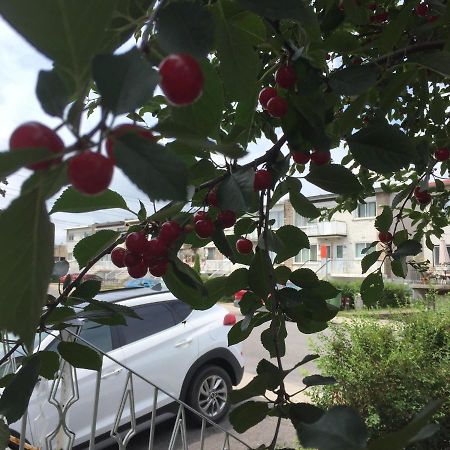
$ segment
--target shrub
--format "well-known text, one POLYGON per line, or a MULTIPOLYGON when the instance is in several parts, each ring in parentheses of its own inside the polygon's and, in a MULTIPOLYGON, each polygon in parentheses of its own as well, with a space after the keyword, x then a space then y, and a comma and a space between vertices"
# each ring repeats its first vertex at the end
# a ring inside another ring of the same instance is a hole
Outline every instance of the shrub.
POLYGON ((335 385, 319 387, 312 391, 311 396, 316 404, 325 408, 338 404, 350 405, 359 410, 366 421, 371 437, 375 437, 385 432, 397 430, 408 423, 419 410, 433 398, 443 398, 445 403, 433 419, 441 424, 441 430, 429 440, 409 448, 413 449, 442 450, 450 447, 450 352, 450 317, 434 313, 423 313, 412 317, 404 318, 394 324, 385 324, 369 319, 354 321, 335 326, 331 329, 331 333, 322 337, 314 350, 321 354, 318 364, 321 373, 335 377, 339 383, 335 385))

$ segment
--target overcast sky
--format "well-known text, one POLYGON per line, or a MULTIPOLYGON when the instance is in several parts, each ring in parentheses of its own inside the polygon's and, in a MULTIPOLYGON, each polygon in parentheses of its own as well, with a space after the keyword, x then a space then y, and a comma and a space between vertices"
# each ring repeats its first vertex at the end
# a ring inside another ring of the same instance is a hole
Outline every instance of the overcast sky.
MULTIPOLYGON (((10 133, 20 124, 29 121, 39 121, 50 127, 58 125, 59 121, 45 114, 39 104, 34 92, 39 69, 51 69, 51 61, 39 53, 24 40, 0 17, 0 125, 0 150, 7 150, 10 133)), ((126 212, 119 210, 108 210, 94 213, 76 214, 57 213, 52 216, 52 220, 55 224, 56 232, 56 243, 64 243, 67 228, 90 224, 96 222, 104 222, 131 218, 126 212)), ((116 168, 110 188, 120 193, 132 209, 138 210, 138 198, 143 200, 149 211, 150 207, 146 197, 116 168)), ((8 179, 5 198, 0 198, 0 209, 4 208, 19 194, 20 186, 30 173, 27 169, 23 169, 8 179)), ((270 147, 270 142, 263 140, 250 148, 250 157, 258 156, 270 147)), ((73 143, 71 135, 62 131, 60 135, 67 145, 73 143)), ((305 194, 316 194, 320 191, 311 185, 305 187, 305 194)), ((96 123, 96 118, 91 116, 91 122, 85 123, 87 127, 96 123)), ((48 201, 50 206, 58 196, 48 201)))

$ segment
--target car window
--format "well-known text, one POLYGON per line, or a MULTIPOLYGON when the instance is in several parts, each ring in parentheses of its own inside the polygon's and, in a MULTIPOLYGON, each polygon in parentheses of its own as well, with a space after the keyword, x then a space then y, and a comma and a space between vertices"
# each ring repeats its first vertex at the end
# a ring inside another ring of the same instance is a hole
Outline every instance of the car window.
POLYGON ((127 325, 120 325, 119 327, 125 338, 125 345, 144 338, 164 330, 173 326, 176 324, 174 317, 169 308, 162 303, 156 303, 135 308, 135 311, 141 319, 138 319, 127 317, 127 325))
POLYGON ((192 311, 192 307, 189 305, 179 300, 175 300, 167 302, 167 305, 174 311, 177 322, 178 323, 179 323, 185 320, 189 315, 192 311))
MULTIPOLYGON (((111 327, 106 325, 101 325, 91 321, 85 321, 80 332, 80 337, 84 339, 88 342, 92 344, 104 352, 110 352, 113 348, 111 332, 111 327)), ((52 351, 56 351, 59 343, 60 339, 56 338, 47 346, 46 350, 52 351)), ((79 343, 85 345, 82 340, 78 340, 79 343)))

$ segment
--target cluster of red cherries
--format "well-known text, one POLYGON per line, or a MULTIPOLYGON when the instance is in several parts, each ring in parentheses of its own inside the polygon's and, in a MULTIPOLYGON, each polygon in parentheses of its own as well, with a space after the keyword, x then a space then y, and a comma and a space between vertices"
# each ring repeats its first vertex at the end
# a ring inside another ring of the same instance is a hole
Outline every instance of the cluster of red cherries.
MULTIPOLYGON (((114 154, 114 147, 116 139, 126 133, 135 133, 144 138, 151 140, 155 139, 150 131, 141 127, 130 124, 123 124, 111 130, 106 139, 106 148, 107 156, 89 149, 83 149, 68 160, 68 178, 75 189, 86 195, 96 195, 101 193, 109 187, 113 174, 115 161, 114 154)), ((170 103, 176 106, 183 106, 191 104, 199 98, 203 91, 204 79, 200 65, 193 57, 187 54, 174 54, 166 57, 159 66, 160 86, 170 103)), ((45 148, 57 156, 53 158, 30 165, 29 168, 36 171, 48 169, 50 167, 61 163, 65 146, 62 140, 55 131, 38 122, 28 122, 19 126, 12 134, 10 138, 10 150, 18 150, 26 148, 45 148)))
POLYGON ((133 232, 128 235, 125 242, 126 248, 120 247, 114 248, 111 253, 111 260, 115 266, 121 268, 126 267, 130 276, 134 278, 141 278, 145 276, 148 271, 155 277, 161 277, 167 272, 169 261, 169 250, 182 233, 182 229, 176 221, 167 221, 162 224, 160 228, 158 237, 148 240, 147 235, 144 231, 133 232))

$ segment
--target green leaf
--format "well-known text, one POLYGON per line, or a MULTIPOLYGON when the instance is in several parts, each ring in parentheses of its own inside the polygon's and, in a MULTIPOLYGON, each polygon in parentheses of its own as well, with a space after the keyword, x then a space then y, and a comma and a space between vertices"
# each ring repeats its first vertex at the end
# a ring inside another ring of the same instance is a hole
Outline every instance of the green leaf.
POLYGON ((245 217, 237 221, 234 227, 234 233, 239 236, 249 234, 253 232, 257 227, 258 221, 250 218, 249 217, 245 217))
POLYGON ((158 221, 162 222, 165 220, 173 217, 180 212, 183 207, 185 203, 183 202, 171 202, 166 205, 153 214, 147 219, 150 221, 158 221))
POLYGON ((0 414, 6 417, 8 423, 13 423, 19 420, 25 412, 35 385, 38 379, 39 373, 39 367, 40 363, 38 358, 29 358, 19 370, 3 392, 0 399, 0 414))
POLYGON ((247 98, 248 92, 257 82, 257 76, 259 68, 259 59, 246 33, 236 26, 229 22, 224 13, 224 1, 220 0, 213 6, 213 13, 215 21, 215 37, 218 57, 220 61, 220 70, 226 91, 230 99, 237 100, 247 98))
POLYGON ((165 283, 169 290, 179 299, 192 306, 194 309, 203 310, 209 309, 216 302, 208 297, 208 292, 196 272, 190 267, 177 259, 170 265, 169 269, 163 277, 165 283))
POLYGON ((415 63, 428 68, 446 77, 450 77, 450 51, 435 51, 419 53, 413 54, 408 57, 408 61, 415 63))
POLYGON ((197 57, 207 56, 213 45, 214 29, 212 17, 209 11, 198 1, 192 2, 178 2, 170 3, 166 6, 158 13, 156 25, 158 34, 158 41, 161 48, 168 54, 175 53, 187 53, 197 57))
POLYGON ((0 13, 27 41, 72 76, 79 87, 88 77, 91 59, 103 45, 117 1, 113 0, 91 0, 81 8, 78 0, 67 0, 63 1, 45 0, 37 2, 30 2, 26 0, 6 0, 1 2, 0 13))
POLYGON ((303 378, 302 382, 303 382, 305 386, 312 386, 327 385, 336 384, 337 380, 333 377, 329 377, 320 375, 318 374, 314 374, 316 375, 311 375, 303 378))
POLYGON ((71 294, 70 296, 74 298, 81 299, 87 301, 94 297, 100 292, 101 288, 101 281, 97 280, 86 280, 79 285, 71 294))
POLYGON ((52 197, 60 191, 65 186, 69 183, 67 172, 67 163, 63 161, 63 163, 53 166, 44 171, 36 171, 26 180, 24 182, 21 187, 21 194, 24 194, 36 189, 40 190, 42 196, 48 199, 52 197))
POLYGON ((277 238, 281 241, 282 245, 281 250, 277 254, 275 261, 276 264, 279 264, 291 257, 295 256, 299 253, 301 249, 308 248, 310 246, 308 238, 306 234, 298 228, 292 225, 286 225, 279 228, 276 233, 277 238))
POLYGON ((64 360, 74 367, 91 370, 100 371, 102 367, 102 357, 99 353, 85 345, 80 344, 76 342, 60 342, 57 348, 59 353, 64 360))
POLYGON ((270 258, 267 251, 259 250, 255 254, 249 268, 248 277, 249 286, 251 290, 264 299, 269 295, 274 285, 274 279, 271 275, 273 270, 270 258))
POLYGON ((263 44, 266 40, 267 34, 267 30, 263 19, 259 16, 249 11, 242 11, 229 18, 232 25, 238 28, 245 33, 250 42, 254 45, 263 44))
POLYGON ((2 421, 0 421, 0 448, 7 449, 11 433, 8 426, 2 421))
POLYGON ((362 94, 355 99, 343 112, 338 119, 339 128, 343 136, 344 136, 351 132, 355 128, 357 123, 358 117, 361 113, 368 100, 368 94, 362 94))
POLYGON ((414 141, 407 136, 397 127, 383 124, 375 124, 362 129, 350 137, 347 141, 351 152, 356 161, 366 168, 374 171, 378 173, 387 173, 397 171, 408 166, 413 162, 416 156, 414 141))
POLYGON ((39 375, 40 375, 49 380, 53 380, 59 368, 60 361, 59 356, 56 352, 52 351, 39 351, 31 356, 31 358, 37 358, 39 362, 39 375))
POLYGON ((329 78, 329 84, 334 91, 339 94, 348 96, 359 95, 365 92, 376 84, 378 77, 378 71, 374 66, 364 65, 360 66, 354 64, 353 66, 337 70, 332 73, 329 78))
POLYGON ((205 283, 205 287, 208 292, 209 299, 215 303, 220 300, 225 296, 227 280, 227 277, 223 276, 219 277, 212 277, 208 279, 205 283))
POLYGON ((263 306, 263 303, 259 296, 248 290, 243 296, 239 302, 239 307, 242 315, 245 316, 253 315, 257 310, 263 306))
POLYGON ((289 189, 289 193, 290 201, 295 211, 303 217, 314 219, 320 216, 320 212, 318 208, 306 197, 300 192, 301 186, 298 180, 292 178, 288 178, 287 182, 289 189))
POLYGON ((380 232, 388 232, 392 224, 393 220, 393 214, 392 209, 388 206, 384 206, 383 209, 382 213, 375 219, 375 228, 380 232))
POLYGON ((422 246, 421 243, 415 240, 407 240, 398 245, 397 249, 394 251, 392 255, 394 259, 403 258, 401 257, 410 256, 415 256, 419 254, 422 250, 422 246))
POLYGON ((120 235, 120 233, 112 230, 101 230, 80 240, 75 246, 73 250, 73 256, 77 261, 80 269, 84 267, 94 258, 114 243, 120 235))
POLYGON ((306 268, 301 268, 296 270, 290 275, 289 279, 296 285, 302 288, 311 288, 315 286, 319 283, 319 280, 316 273, 310 269, 306 268))
POLYGON ((289 408, 289 416, 293 424, 296 429, 303 423, 310 424, 316 422, 321 418, 324 413, 322 409, 314 405, 306 403, 299 403, 295 404, 291 404, 289 408))
POLYGON ((154 90, 159 81, 159 75, 151 66, 142 53, 137 48, 133 48, 127 52, 119 55, 99 55, 94 58, 92 67, 93 77, 101 97, 101 102, 104 107, 116 114, 121 114, 132 112, 152 98, 154 90))
POLYGON ((406 258, 400 258, 398 259, 393 259, 391 262, 391 267, 392 271, 397 277, 406 278, 408 271, 408 267, 406 263, 406 258))
POLYGON ((99 195, 92 196, 82 194, 70 186, 67 188, 55 202, 50 212, 52 214, 57 212, 80 213, 100 210, 117 208, 127 210, 129 210, 125 201, 121 195, 114 191, 108 189, 99 195))
POLYGON ((379 258, 383 252, 381 251, 374 251, 365 255, 361 261, 361 263, 362 273, 366 273, 370 268, 374 264, 379 260, 379 258))
POLYGON ((271 320, 270 314, 266 312, 256 313, 251 319, 245 328, 244 323, 245 319, 239 321, 234 325, 232 327, 228 333, 228 345, 230 346, 241 342, 246 339, 254 328, 262 324, 271 320))
POLYGON ((411 14, 411 5, 407 5, 403 4, 403 6, 399 13, 391 18, 386 25, 384 25, 381 33, 375 43, 376 47, 382 50, 383 54, 392 50, 394 46, 398 43, 404 33, 406 32, 410 25, 414 25, 415 18, 413 14, 411 14))
POLYGON ((268 351, 271 358, 274 358, 278 356, 283 357, 286 352, 286 346, 285 341, 287 336, 287 332, 284 320, 279 318, 273 320, 269 328, 263 331, 260 336, 261 342, 265 349, 268 351))
POLYGON ((218 201, 222 209, 234 211, 239 214, 247 211, 251 209, 254 203, 256 194, 253 189, 254 170, 250 168, 248 169, 237 169, 227 176, 220 184, 217 193, 218 197, 218 201))
POLYGON ((277 284, 280 284, 285 285, 289 279, 291 275, 291 269, 286 266, 282 265, 280 266, 279 266, 274 269, 275 277, 277 284))
POLYGON ((364 422, 352 408, 345 406, 335 406, 323 414, 318 421, 311 424, 301 423, 298 425, 297 430, 300 442, 303 447, 317 448, 320 450, 361 450, 366 448, 368 436, 367 428, 364 422))
POLYGON ((306 180, 315 185, 329 192, 346 195, 351 194, 356 194, 362 191, 363 188, 358 179, 351 171, 342 165, 334 164, 328 164, 323 166, 311 165, 309 174, 306 176, 306 180))
POLYGON ((324 44, 325 49, 330 52, 345 52, 343 53, 351 52, 359 47, 360 45, 359 41, 357 36, 347 31, 341 29, 337 29, 330 35, 325 39, 324 44))
POLYGON ((416 441, 419 433, 432 418, 435 413, 442 407, 442 400, 431 400, 413 419, 412 421, 400 430, 390 433, 372 442, 369 446, 369 450, 384 450, 388 448, 391 450, 403 450, 408 444, 416 441))
POLYGON ((253 401, 249 401, 238 406, 229 413, 229 420, 233 427, 238 433, 242 433, 261 422, 267 415, 269 410, 267 402, 253 401))
POLYGON ((173 152, 154 142, 132 135, 125 135, 118 139, 114 151, 117 166, 123 170, 123 171, 134 184, 148 195, 153 200, 186 200, 187 194, 187 189, 188 171, 184 162, 173 152))
POLYGON ((40 103, 43 110, 48 114, 52 116, 63 117, 65 107, 69 104, 72 94, 67 86, 56 70, 56 68, 48 71, 42 70, 39 72, 36 89, 36 95, 40 103))
POLYGON ((416 75, 416 70, 407 70, 403 71, 399 70, 398 72, 391 75, 388 80, 387 84, 383 86, 382 93, 380 97, 380 108, 382 112, 386 113, 394 108, 395 105, 401 92, 404 90, 411 80, 413 80, 416 75))
POLYGON ((233 295, 240 290, 248 288, 248 270, 245 268, 240 268, 235 270, 227 277, 226 290, 226 295, 233 295))
POLYGON ((4 179, 21 168, 49 158, 52 153, 48 149, 40 148, 24 148, 19 150, 0 152, 0 179, 4 179))
POLYGON ((301 24, 306 24, 317 21, 316 20, 312 12, 305 2, 297 0, 278 0, 275 2, 271 0, 239 0, 239 2, 244 8, 249 9, 260 15, 274 20, 283 19, 289 19, 298 20, 301 24))
POLYGON ((232 262, 234 262, 234 255, 235 251, 231 246, 229 241, 227 239, 223 229, 216 223, 215 229, 212 238, 215 245, 218 250, 232 262))
MULTIPOLYGON (((132 307, 127 306, 109 302, 98 300, 91 298, 96 294, 89 296, 88 295, 87 300, 89 304, 95 306, 98 310, 102 309, 118 314, 138 319, 142 319, 141 318, 132 307)), ((91 279, 87 281, 92 281, 91 279)))
POLYGON ((2 291, 0 299, 0 329, 9 331, 19 336, 28 348, 32 346, 34 334, 43 306, 47 299, 47 291, 54 263, 53 253, 54 235, 54 228, 50 221, 41 192, 36 189, 14 200, 7 209, 0 213, 0 246, 4 260, 12 263, 5 264, 0 273, 0 284, 2 291))
POLYGON ((363 301, 365 305, 370 306, 374 305, 375 303, 379 301, 382 295, 384 287, 383 279, 382 275, 380 271, 377 271, 370 274, 365 278, 361 284, 360 292, 363 301))
POLYGON ((265 394, 268 387, 268 378, 267 374, 258 374, 245 386, 242 388, 233 390, 230 394, 230 399, 233 404, 239 403, 245 400, 251 399, 251 398, 265 394))
POLYGON ((215 136, 219 127, 222 118, 224 106, 224 96, 222 83, 215 68, 210 62, 203 60, 200 63, 204 78, 204 83, 203 94, 197 101, 190 105, 186 106, 178 106, 170 107, 170 115, 168 119, 169 123, 172 121, 177 124, 182 124, 183 127, 187 127, 200 137, 215 136))

